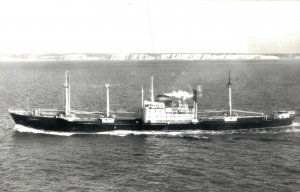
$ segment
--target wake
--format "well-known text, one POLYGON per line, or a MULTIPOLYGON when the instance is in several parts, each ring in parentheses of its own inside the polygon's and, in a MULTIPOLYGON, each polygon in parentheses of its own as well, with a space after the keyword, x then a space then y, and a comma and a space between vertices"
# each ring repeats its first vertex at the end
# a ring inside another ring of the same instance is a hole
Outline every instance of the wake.
POLYGON ((295 121, 291 126, 287 127, 267 128, 244 129, 238 130, 227 130, 217 131, 195 130, 173 131, 138 131, 122 130, 118 130, 102 132, 67 132, 49 131, 37 129, 32 128, 21 125, 15 125, 14 129, 19 132, 24 133, 45 134, 49 135, 62 136, 85 135, 101 135, 120 136, 122 137, 131 135, 135 135, 139 136, 140 135, 159 136, 182 137, 187 137, 207 139, 207 136, 216 135, 220 135, 243 134, 267 134, 290 133, 300 133, 300 123, 295 121))

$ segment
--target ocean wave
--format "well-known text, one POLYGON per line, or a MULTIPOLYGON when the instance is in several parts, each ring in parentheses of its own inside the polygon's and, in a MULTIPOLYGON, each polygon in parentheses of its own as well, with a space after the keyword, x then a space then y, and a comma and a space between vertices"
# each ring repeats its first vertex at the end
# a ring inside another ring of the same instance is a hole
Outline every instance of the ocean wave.
POLYGON ((62 132, 48 131, 36 129, 16 124, 18 125, 15 125, 14 129, 19 132, 26 133, 44 134, 45 134, 61 136, 71 136, 75 134, 71 132, 62 132))
POLYGON ((103 135, 120 136, 125 137, 123 136, 136 135, 148 135, 169 136, 185 136, 194 135, 196 138, 198 134, 199 135, 204 134, 205 131, 137 131, 123 130, 119 130, 100 132, 92 132, 94 133, 88 132, 64 132, 50 131, 37 129, 16 124, 14 128, 16 131, 24 133, 45 134, 60 136, 64 136, 83 135, 103 135))
POLYGON ((296 128, 300 126, 300 125, 299 123, 295 125, 294 124, 290 127, 270 128, 243 129, 239 130, 222 130, 218 131, 196 130, 172 131, 141 131, 121 130, 117 130, 101 132, 65 132, 51 131, 36 129, 29 127, 21 125, 15 125, 15 130, 19 132, 26 133, 42 134, 46 134, 60 136, 86 135, 104 135, 119 136, 123 137, 133 135, 138 135, 161 136, 178 137, 189 138, 208 139, 208 136, 219 135, 245 134, 267 134, 290 133, 296 133, 300 132, 300 128, 296 128))
POLYGON ((300 128, 297 128, 293 127, 291 128, 286 130, 285 132, 288 133, 299 133, 300 132, 300 128))
POLYGON ((290 126, 296 127, 300 127, 300 122, 292 122, 294 123, 290 126))
POLYGON ((204 131, 137 131, 119 130, 115 130, 117 131, 99 132, 94 134, 101 135, 105 135, 122 136, 126 136, 133 135, 140 136, 138 135, 154 136, 158 136, 177 137, 182 137, 193 138, 202 139, 206 139, 209 137, 204 136, 204 131))

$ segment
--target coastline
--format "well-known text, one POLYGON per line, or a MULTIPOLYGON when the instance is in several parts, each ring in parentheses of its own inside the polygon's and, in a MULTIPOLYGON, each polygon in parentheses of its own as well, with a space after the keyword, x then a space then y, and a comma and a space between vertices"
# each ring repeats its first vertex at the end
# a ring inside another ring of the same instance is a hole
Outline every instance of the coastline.
POLYGON ((253 54, 231 53, 117 53, 113 54, 105 53, 76 53, 54 54, 0 54, 0 62, 28 62, 39 61, 211 61, 229 61, 252 60, 296 60, 300 59, 300 54, 253 54))

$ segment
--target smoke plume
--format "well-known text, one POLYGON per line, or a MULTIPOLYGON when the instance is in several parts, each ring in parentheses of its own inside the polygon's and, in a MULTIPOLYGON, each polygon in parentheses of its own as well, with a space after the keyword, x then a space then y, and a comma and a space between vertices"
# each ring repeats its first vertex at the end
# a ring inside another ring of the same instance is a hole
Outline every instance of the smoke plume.
POLYGON ((198 93, 198 97, 202 97, 202 86, 201 85, 197 85, 196 89, 198 93))
POLYGON ((177 99, 182 99, 184 100, 189 99, 193 97, 193 94, 191 93, 189 93, 185 91, 179 90, 177 91, 173 90, 173 92, 164 94, 171 97, 179 98, 177 99))

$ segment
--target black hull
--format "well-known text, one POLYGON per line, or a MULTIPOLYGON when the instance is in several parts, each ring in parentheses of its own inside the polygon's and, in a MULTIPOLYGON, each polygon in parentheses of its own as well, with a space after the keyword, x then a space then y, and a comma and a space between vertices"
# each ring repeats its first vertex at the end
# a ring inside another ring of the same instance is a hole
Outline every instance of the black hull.
POLYGON ((222 119, 206 120, 201 121, 195 124, 194 123, 186 124, 148 124, 142 123, 141 119, 124 120, 118 119, 115 120, 115 123, 103 123, 99 120, 87 121, 68 121, 64 119, 60 118, 48 117, 43 117, 23 115, 11 113, 11 115, 15 122, 17 124, 34 128, 39 129, 52 131, 73 132, 100 132, 118 130, 146 131, 161 131, 184 130, 234 130, 241 129, 262 128, 284 126, 288 126, 292 124, 294 118, 278 119, 266 119, 262 117, 242 118, 235 122, 226 122, 222 119))

